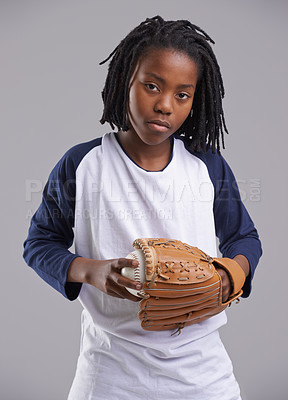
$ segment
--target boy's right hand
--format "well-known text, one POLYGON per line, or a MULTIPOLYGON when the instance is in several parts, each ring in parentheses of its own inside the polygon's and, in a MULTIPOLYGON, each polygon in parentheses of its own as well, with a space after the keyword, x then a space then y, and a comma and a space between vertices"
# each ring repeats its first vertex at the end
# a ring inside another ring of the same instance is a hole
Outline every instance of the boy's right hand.
POLYGON ((76 257, 72 262, 69 268, 67 276, 67 282, 77 282, 86 283, 94 286, 103 292, 111 296, 131 300, 136 302, 140 300, 140 298, 133 295, 125 288, 127 287, 136 290, 141 290, 142 286, 140 282, 132 280, 121 275, 121 269, 125 267, 136 268, 139 264, 137 260, 123 258, 108 260, 94 260, 80 257, 76 257))

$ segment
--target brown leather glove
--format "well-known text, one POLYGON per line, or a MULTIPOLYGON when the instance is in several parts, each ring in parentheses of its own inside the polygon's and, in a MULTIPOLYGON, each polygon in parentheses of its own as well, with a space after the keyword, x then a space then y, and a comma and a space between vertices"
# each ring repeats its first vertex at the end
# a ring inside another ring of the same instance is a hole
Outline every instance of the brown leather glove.
POLYGON ((142 328, 146 330, 156 331, 176 329, 179 334, 184 326, 200 322, 223 311, 230 303, 241 296, 245 279, 245 275, 241 267, 234 260, 227 258, 212 258, 202 251, 196 248, 177 240, 165 239, 144 238, 135 240, 133 246, 143 252, 145 260, 145 271, 146 279, 143 285, 144 299, 140 301, 140 309, 139 316, 142 328), (222 283, 221 278, 215 268, 216 266, 224 269, 230 278, 232 286, 232 292, 226 302, 222 302, 222 283))

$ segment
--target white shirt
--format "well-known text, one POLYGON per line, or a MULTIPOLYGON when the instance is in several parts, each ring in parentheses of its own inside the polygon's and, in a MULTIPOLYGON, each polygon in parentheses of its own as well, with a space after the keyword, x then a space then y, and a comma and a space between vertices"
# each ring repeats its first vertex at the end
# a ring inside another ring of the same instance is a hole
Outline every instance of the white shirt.
MULTIPOLYGON (((83 284, 78 298, 83 306, 81 349, 76 374, 68 400, 109 399, 175 399, 176 395, 184 399, 223 400, 239 399, 239 389, 232 372, 231 363, 219 338, 217 329, 226 323, 225 311, 201 323, 185 327, 180 335, 171 336, 172 331, 150 332, 142 330, 138 316, 138 303, 112 297, 87 284, 83 284)), ((217 256, 216 239, 213 212, 214 189, 205 163, 187 151, 181 140, 174 140, 173 153, 170 162, 163 171, 153 172, 142 169, 131 160, 121 147, 112 133, 104 136, 101 145, 95 147, 84 156, 76 171, 75 248, 78 255, 96 259, 107 259, 125 257, 133 250, 132 245, 134 239, 144 237, 154 237, 175 238, 200 248, 212 256, 217 256)))

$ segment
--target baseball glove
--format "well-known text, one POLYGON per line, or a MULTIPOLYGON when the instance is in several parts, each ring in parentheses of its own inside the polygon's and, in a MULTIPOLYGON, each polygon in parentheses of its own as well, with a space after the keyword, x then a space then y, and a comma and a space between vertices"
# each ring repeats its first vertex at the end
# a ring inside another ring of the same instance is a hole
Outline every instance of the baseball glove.
POLYGON ((177 240, 165 239, 142 238, 134 241, 133 246, 143 253, 145 262, 145 276, 139 314, 143 330, 157 331, 175 329, 180 334, 182 327, 200 322, 223 311, 233 301, 240 297, 245 280, 245 275, 241 267, 234 260, 227 258, 212 258, 199 249, 177 240), (226 302, 222 302, 222 280, 215 267, 223 268, 227 272, 232 285, 232 292, 226 302))

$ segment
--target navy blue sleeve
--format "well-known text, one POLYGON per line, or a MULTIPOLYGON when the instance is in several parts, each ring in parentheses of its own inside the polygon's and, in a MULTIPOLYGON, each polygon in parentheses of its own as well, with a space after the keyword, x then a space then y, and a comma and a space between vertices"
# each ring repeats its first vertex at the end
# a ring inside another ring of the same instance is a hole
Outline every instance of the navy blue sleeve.
POLYGON ((66 153, 53 169, 45 186, 43 193, 42 201, 38 209, 32 218, 27 238, 24 243, 24 251, 23 256, 27 264, 34 269, 41 278, 71 301, 77 298, 81 288, 81 283, 72 283, 66 282, 68 269, 72 261, 80 255, 71 253, 69 249, 73 243, 74 235, 73 230, 74 224, 76 185, 76 169, 84 155, 88 152, 90 148, 99 143, 100 138, 94 141, 76 146, 66 153))
POLYGON ((219 240, 219 249, 224 257, 233 258, 237 255, 243 255, 248 259, 250 266, 250 273, 246 280, 243 289, 243 297, 248 297, 251 291, 252 281, 256 267, 262 254, 261 244, 258 233, 241 199, 237 183, 232 171, 227 163, 221 155, 209 153, 205 154, 201 153, 194 154, 204 161, 208 169, 209 174, 214 186, 215 193, 214 202, 214 215, 216 234, 219 240))

